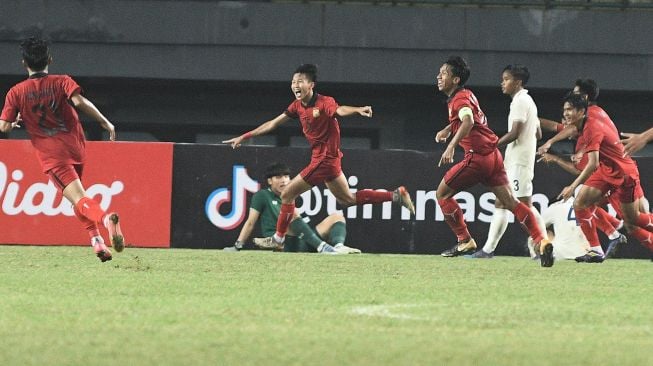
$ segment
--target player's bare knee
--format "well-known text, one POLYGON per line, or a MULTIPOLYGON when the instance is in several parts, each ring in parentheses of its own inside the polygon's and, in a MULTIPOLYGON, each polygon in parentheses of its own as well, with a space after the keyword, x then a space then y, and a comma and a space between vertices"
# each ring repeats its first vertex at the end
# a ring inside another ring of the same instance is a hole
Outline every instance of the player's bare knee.
POLYGON ((345 218, 343 214, 340 212, 335 212, 330 215, 330 216, 334 222, 345 222, 345 218))

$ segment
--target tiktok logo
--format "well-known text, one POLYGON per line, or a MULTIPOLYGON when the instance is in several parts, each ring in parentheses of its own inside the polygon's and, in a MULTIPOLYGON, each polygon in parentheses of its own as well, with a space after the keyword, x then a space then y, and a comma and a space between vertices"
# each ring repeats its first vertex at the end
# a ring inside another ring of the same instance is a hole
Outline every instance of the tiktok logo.
POLYGON ((246 212, 247 192, 255 193, 259 190, 260 184, 248 176, 246 168, 241 165, 233 165, 233 179, 232 188, 234 193, 232 198, 231 191, 227 188, 219 188, 213 191, 206 200, 205 209, 205 213, 212 224, 221 229, 226 230, 230 230, 240 225, 245 218, 246 212), (231 211, 225 217, 219 212, 222 205, 231 201, 231 211))

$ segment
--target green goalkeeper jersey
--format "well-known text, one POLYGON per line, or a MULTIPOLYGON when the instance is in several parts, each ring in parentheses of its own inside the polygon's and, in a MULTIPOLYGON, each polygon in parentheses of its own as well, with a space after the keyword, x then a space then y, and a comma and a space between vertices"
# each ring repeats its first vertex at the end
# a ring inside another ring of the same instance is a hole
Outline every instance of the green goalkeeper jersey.
POLYGON ((281 206, 281 200, 279 196, 275 195, 273 191, 268 186, 268 188, 260 190, 254 194, 250 207, 251 208, 259 212, 260 216, 260 227, 262 236, 267 237, 272 236, 276 230, 276 226, 281 206))

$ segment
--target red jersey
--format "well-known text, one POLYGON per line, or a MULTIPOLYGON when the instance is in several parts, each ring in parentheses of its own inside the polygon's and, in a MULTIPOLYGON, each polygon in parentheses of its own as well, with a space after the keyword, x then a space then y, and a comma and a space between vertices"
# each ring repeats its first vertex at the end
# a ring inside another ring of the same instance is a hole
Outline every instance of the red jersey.
MULTIPOLYGON (((633 177, 638 177, 639 175, 636 163, 629 157, 624 157, 624 147, 616 130, 613 124, 604 123, 602 120, 588 116, 579 134, 579 142, 585 146, 582 150, 586 153, 593 151, 599 151, 599 167, 597 172, 601 174, 604 179, 611 184, 620 185, 625 175, 633 177)), ((579 147, 577 142, 577 148, 579 147)))
MULTIPOLYGON (((589 118, 600 121, 605 128, 610 131, 610 136, 620 136, 614 123, 606 112, 602 108, 594 104, 588 106, 587 114, 589 118)), ((576 168, 582 171, 586 166, 588 162, 588 159, 585 153, 591 150, 587 150, 588 144, 585 138, 589 134, 579 134, 575 149, 576 153, 581 152, 583 153, 581 160, 576 166, 576 168)), ((624 162, 625 174, 635 174, 639 177, 638 169, 636 163, 631 158, 627 158, 624 162)), ((623 150, 623 146, 619 149, 623 150)), ((622 152, 620 156, 624 155, 622 152)), ((616 145, 622 145, 621 143, 616 145)), ((603 155, 603 152, 599 153, 603 155)))
POLYGON ((576 168, 581 171, 587 166, 588 162, 588 158, 587 154, 585 154, 586 143, 582 135, 578 134, 575 149, 575 153, 582 153, 582 155, 581 160, 577 163, 575 165, 576 168))
POLYGON ((7 94, 5 102, 0 119, 11 122, 15 120, 19 111, 25 127, 35 148, 44 173, 57 166, 83 163, 85 155, 85 137, 76 111, 69 101, 73 94, 81 91, 80 86, 70 77, 66 75, 49 75, 45 73, 36 73, 11 88, 7 94))
POLYGON ((470 90, 462 88, 456 91, 448 100, 449 123, 451 124, 451 132, 454 136, 460 127, 462 122, 459 117, 459 112, 463 107, 468 107, 472 110, 474 123, 469 134, 460 141, 459 145, 464 149, 465 153, 474 151, 483 155, 491 153, 497 146, 498 138, 488 126, 486 117, 480 107, 476 97, 470 90))
POLYGON ((294 118, 299 118, 304 134, 311 146, 312 150, 312 159, 328 160, 331 159, 338 159, 343 155, 340 151, 340 135, 339 124, 336 118, 336 111, 339 106, 335 100, 331 97, 315 93, 307 105, 305 107, 299 99, 292 102, 284 113, 289 117, 294 118))
POLYGON ((608 126, 612 131, 618 134, 617 128, 614 123, 606 112, 602 108, 595 104, 588 105, 587 114, 589 117, 597 119, 608 126))

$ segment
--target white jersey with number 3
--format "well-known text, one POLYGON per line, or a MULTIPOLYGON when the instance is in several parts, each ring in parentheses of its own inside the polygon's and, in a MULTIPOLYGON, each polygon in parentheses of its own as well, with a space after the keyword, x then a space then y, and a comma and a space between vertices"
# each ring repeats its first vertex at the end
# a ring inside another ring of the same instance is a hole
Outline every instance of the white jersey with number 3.
POLYGON ((539 122, 537 107, 531 96, 528 94, 528 90, 522 89, 514 95, 510 106, 510 110, 508 118, 508 131, 512 130, 513 122, 522 122, 523 126, 519 136, 516 140, 508 144, 506 150, 504 160, 504 166, 520 165, 532 170, 534 168, 537 139, 536 135, 539 122))

